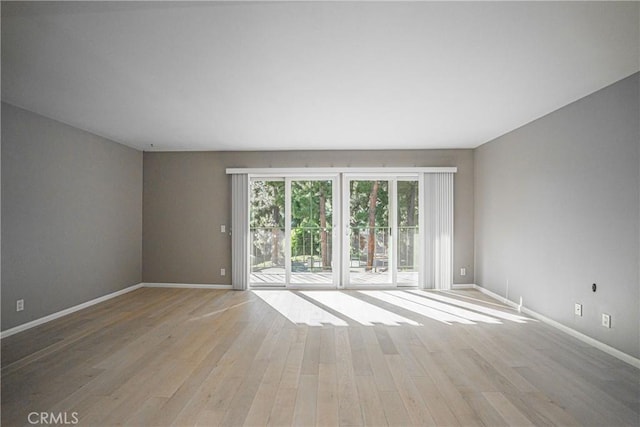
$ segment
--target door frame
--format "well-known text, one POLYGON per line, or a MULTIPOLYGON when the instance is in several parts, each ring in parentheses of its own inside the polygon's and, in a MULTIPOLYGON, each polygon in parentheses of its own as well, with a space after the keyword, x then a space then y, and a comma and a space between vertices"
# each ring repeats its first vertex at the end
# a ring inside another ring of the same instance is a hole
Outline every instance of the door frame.
POLYGON ((424 275, 423 267, 425 231, 423 224, 425 210, 423 192, 423 174, 419 172, 397 172, 389 170, 384 172, 366 173, 359 172, 350 173, 346 172, 341 174, 342 185, 341 190, 342 199, 341 208, 342 212, 341 219, 341 238, 343 250, 341 255, 342 265, 340 287, 345 289, 418 288, 424 275), (389 283, 358 285, 350 283, 350 208, 350 182, 359 180, 368 181, 388 181, 388 187, 389 211, 388 215, 391 264, 391 279, 389 283), (418 273, 418 281, 417 285, 398 283, 398 200, 397 183, 405 178, 418 181, 418 203, 419 221, 418 225, 420 241, 416 248, 419 252, 417 269, 418 273))
MULTIPOLYGON (((397 190, 397 180, 407 176, 417 179, 419 186, 419 230, 420 241, 417 247, 420 252, 418 259, 418 281, 417 288, 426 283, 427 274, 426 267, 432 263, 425 259, 431 256, 428 242, 431 237, 426 215, 429 210, 425 204, 427 197, 425 193, 426 174, 441 173, 457 173, 457 167, 330 167, 308 168, 226 168, 226 174, 246 174, 249 182, 253 180, 296 180, 333 179, 333 185, 332 197, 334 205, 332 242, 333 246, 332 258, 333 284, 326 286, 311 286, 315 289, 330 288, 344 289, 346 284, 345 277, 347 266, 343 257, 349 252, 343 249, 349 244, 348 236, 345 236, 345 227, 349 222, 349 204, 344 202, 348 189, 348 178, 360 177, 364 179, 395 180, 394 192, 397 190)), ((249 265, 248 264, 249 288, 311 288, 307 285, 297 285, 288 283, 268 286, 251 285, 249 265)), ((289 233, 285 240, 286 247, 285 252, 290 257, 290 221, 288 221, 289 233)), ((397 221, 392 227, 392 239, 394 234, 396 241, 392 241, 393 247, 397 249, 397 221)), ((417 287, 412 285, 397 285, 397 272, 393 284, 387 284, 386 287, 417 287)), ((394 250, 394 267, 397 271, 397 251, 394 250)), ((250 258, 250 242, 248 242, 246 249, 250 258)), ((393 215, 397 215, 397 206, 394 206, 393 215)), ((248 221, 245 227, 250 227, 248 221)), ((396 197, 392 197, 395 203, 396 197)))
POLYGON ((290 176, 285 177, 285 240, 286 244, 285 253, 285 270, 286 280, 285 287, 293 289, 337 289, 340 279, 340 269, 339 254, 340 246, 337 241, 338 234, 337 232, 340 219, 339 211, 340 201, 339 196, 338 175, 329 176, 316 175, 290 176), (332 185, 332 208, 331 241, 331 253, 332 279, 331 283, 312 285, 314 284, 294 283, 291 282, 291 275, 292 271, 291 260, 291 218, 292 214, 291 205, 291 183, 294 181, 331 181, 332 185))
MULTIPOLYGON (((253 181, 284 181, 285 198, 284 213, 284 220, 285 230, 284 234, 285 276, 285 283, 280 283, 257 285, 251 283, 251 271, 249 271, 249 288, 253 289, 266 288, 311 289, 337 289, 340 281, 340 273, 341 269, 340 258, 341 243, 337 233, 340 216, 339 174, 283 174, 274 173, 270 174, 257 174, 249 175, 249 183, 253 181), (312 285, 314 284, 291 283, 292 266, 291 261, 291 219, 292 215, 291 206, 291 185, 292 181, 332 181, 332 207, 333 211, 331 228, 332 258, 332 279, 331 283, 312 285)), ((249 195, 249 211, 251 208, 251 195, 249 195)), ((250 258, 251 250, 249 241, 248 249, 250 258)))

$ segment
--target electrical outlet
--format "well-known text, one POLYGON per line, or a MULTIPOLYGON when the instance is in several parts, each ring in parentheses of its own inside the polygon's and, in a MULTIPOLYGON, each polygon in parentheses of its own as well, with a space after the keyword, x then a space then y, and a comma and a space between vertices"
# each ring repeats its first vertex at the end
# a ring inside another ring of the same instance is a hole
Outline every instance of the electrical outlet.
POLYGON ((611 316, 608 314, 603 313, 602 316, 602 326, 607 328, 611 328, 611 316))
POLYGON ((225 225, 221 225, 220 228, 221 233, 225 233, 226 231, 226 227, 225 225))
POLYGON ((466 267, 465 269, 464 267, 460 269, 460 275, 462 276, 466 276, 466 267))
POLYGON ((575 304, 574 309, 574 313, 577 317, 578 316, 582 317, 582 304, 576 303, 575 304))
POLYGON ((226 274, 226 270, 223 268, 220 269, 220 274, 221 276, 225 276, 226 274))
POLYGON ((24 309, 24 300, 22 299, 20 299, 16 301, 16 311, 23 311, 24 309))

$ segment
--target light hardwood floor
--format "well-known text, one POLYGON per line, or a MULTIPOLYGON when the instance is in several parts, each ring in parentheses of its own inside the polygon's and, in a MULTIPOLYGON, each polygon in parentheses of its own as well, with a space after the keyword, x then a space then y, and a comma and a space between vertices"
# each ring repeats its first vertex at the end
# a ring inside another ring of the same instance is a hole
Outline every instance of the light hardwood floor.
POLYGON ((591 425, 598 426, 639 425, 640 370, 497 303, 476 291, 434 292, 319 291, 307 292, 272 291, 252 292, 144 288, 2 340, 2 426, 28 425, 28 412, 77 413, 80 425, 231 425, 309 425, 487 425, 591 425))

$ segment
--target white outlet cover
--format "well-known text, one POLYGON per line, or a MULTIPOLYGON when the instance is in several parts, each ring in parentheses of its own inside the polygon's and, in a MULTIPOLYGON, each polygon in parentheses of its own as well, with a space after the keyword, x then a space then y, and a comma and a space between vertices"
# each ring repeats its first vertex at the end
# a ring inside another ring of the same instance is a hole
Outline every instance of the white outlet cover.
POLYGON ((465 276, 466 274, 466 267, 465 269, 464 267, 460 269, 460 274, 461 276, 465 276))
POLYGON ((578 316, 582 316, 582 305, 578 303, 576 303, 574 309, 574 314, 578 316))
POLYGON ((226 231, 226 227, 225 225, 221 225, 220 228, 221 233, 225 233, 226 231))
POLYGON ((602 326, 607 328, 611 328, 611 319, 610 315, 603 313, 602 316, 602 326))
POLYGON ((221 276, 225 276, 226 275, 226 271, 223 267, 220 271, 221 276))
POLYGON ((16 301, 16 311, 23 311, 24 309, 24 300, 22 299, 16 301))

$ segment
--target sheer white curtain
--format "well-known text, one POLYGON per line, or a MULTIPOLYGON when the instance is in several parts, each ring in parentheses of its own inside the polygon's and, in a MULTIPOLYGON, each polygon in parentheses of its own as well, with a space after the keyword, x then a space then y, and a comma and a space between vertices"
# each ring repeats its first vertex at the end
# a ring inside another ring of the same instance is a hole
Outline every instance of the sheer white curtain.
POLYGON ((249 183, 247 174, 232 174, 232 277, 233 290, 247 290, 249 279, 248 251, 249 245, 249 183))
POLYGON ((424 173, 424 182, 426 210, 425 251, 425 267, 426 273, 425 288, 446 290, 451 288, 453 281, 453 254, 454 208, 454 173, 424 173))

